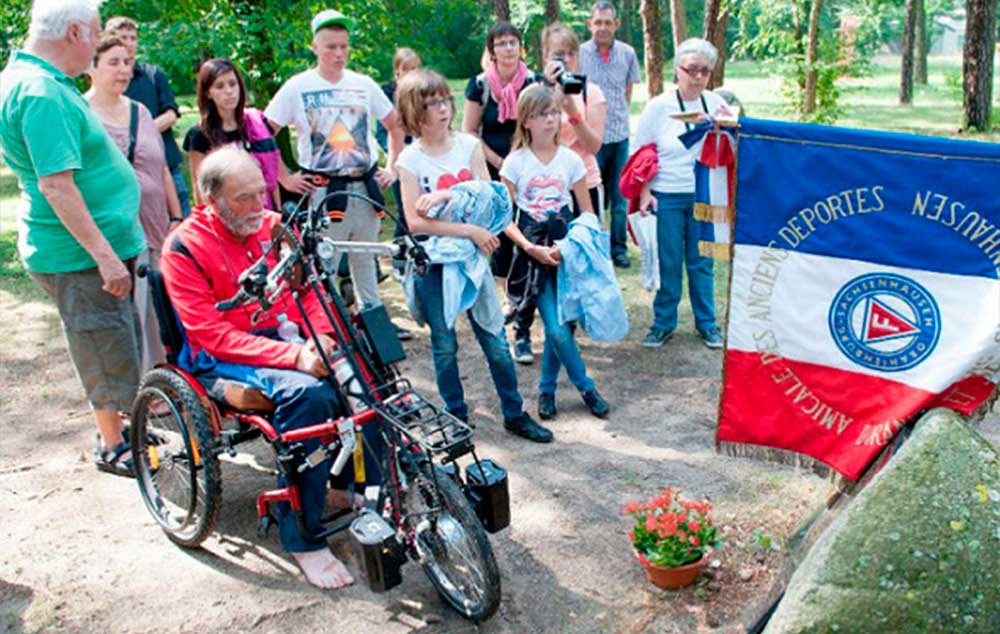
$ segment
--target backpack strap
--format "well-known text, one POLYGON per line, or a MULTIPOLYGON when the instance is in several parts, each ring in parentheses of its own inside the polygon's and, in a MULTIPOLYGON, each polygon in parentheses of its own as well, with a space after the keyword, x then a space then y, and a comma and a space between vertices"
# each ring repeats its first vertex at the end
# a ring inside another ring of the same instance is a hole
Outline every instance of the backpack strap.
POLYGON ((130 101, 130 112, 129 135, 129 140, 127 152, 127 158, 130 164, 134 164, 134 157, 137 137, 138 123, 138 104, 134 101, 130 101))

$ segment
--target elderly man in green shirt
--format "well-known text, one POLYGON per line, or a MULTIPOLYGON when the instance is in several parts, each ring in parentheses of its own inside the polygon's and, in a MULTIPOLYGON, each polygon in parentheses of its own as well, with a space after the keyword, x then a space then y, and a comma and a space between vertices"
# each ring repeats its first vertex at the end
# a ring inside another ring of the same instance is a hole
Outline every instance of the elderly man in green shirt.
POLYGON ((71 80, 89 68, 98 43, 100 28, 97 1, 83 0, 74 3, 34 1, 28 39, 23 49, 15 52, 0 76, 0 153, 18 179, 24 205, 18 221, 18 249, 32 278, 56 302, 74 365, 94 411, 99 434, 96 455, 98 468, 123 475, 131 474, 131 462, 119 412, 130 409, 138 381, 139 341, 135 313, 130 297, 133 277, 129 269, 132 259, 145 249, 143 233, 138 219, 139 189, 135 174, 71 80))

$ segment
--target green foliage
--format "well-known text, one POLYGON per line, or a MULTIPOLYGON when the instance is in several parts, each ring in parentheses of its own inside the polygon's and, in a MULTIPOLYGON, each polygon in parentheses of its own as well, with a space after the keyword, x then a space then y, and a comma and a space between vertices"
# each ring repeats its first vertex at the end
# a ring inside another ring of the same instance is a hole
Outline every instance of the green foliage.
POLYGON ((4 0, 0 5, 0 68, 5 66, 12 50, 20 46, 27 31, 29 19, 30 0, 4 0))
POLYGON ((9 230, 0 232, 0 277, 7 276, 22 276, 26 274, 23 264, 18 254, 17 247, 17 232, 13 230, 9 230))
MULTIPOLYGON (((262 106, 286 79, 314 64, 309 25, 314 14, 330 5, 319 1, 288 3, 276 0, 145 0, 110 0, 101 7, 103 15, 126 14, 140 22, 140 51, 143 57, 163 67, 170 78, 176 93, 192 93, 195 88, 195 77, 201 62, 212 57, 227 57, 245 72, 252 103, 262 106)), ((384 82, 391 78, 391 60, 397 46, 410 46, 423 55, 425 64, 439 69, 447 75, 468 76, 478 71, 482 44, 481 36, 489 17, 488 5, 472 0, 420 0, 413 2, 402 0, 340 0, 336 8, 357 21, 357 27, 352 34, 350 67, 384 82)))

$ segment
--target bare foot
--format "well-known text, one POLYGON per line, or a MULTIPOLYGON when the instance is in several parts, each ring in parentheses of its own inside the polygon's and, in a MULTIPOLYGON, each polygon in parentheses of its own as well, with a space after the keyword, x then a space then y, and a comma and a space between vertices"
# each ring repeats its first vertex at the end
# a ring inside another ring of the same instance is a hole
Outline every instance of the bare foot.
POLYGON ((320 550, 290 553, 302 570, 308 582, 317 587, 324 589, 337 589, 354 583, 354 579, 341 561, 335 557, 329 549, 324 547, 320 550))
MULTIPOLYGON (((337 489, 328 489, 326 497, 326 510, 333 512, 346 509, 352 506, 349 500, 348 491, 337 489)), ((353 509, 359 509, 363 507, 365 500, 364 496, 356 493, 353 498, 353 509)))

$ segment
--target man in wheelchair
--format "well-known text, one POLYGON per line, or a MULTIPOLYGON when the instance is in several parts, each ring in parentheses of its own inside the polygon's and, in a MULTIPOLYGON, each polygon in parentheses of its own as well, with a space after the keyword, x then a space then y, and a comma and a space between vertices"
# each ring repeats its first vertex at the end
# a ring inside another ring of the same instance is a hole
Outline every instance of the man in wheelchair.
MULTIPOLYGON (((275 404, 272 425, 281 433, 342 415, 336 390, 323 378, 327 372, 313 341, 288 336, 288 323, 298 325, 300 334, 305 332, 302 316, 287 289, 271 309, 254 318, 259 303, 251 303, 225 313, 216 309, 216 303, 231 298, 239 289, 239 274, 271 248, 271 229, 281 221, 280 215, 263 209, 266 185, 256 161, 243 151, 229 145, 208 155, 200 166, 197 185, 206 204, 198 208, 167 238, 161 263, 166 290, 187 336, 177 364, 203 381, 213 380, 237 381, 261 391, 275 404), (284 338, 278 336, 278 327, 284 322, 284 338)), ((311 584, 323 588, 337 588, 353 583, 353 577, 322 540, 318 543, 304 536, 287 502, 276 505, 281 544, 292 555, 311 584)), ((347 506, 361 504, 357 495, 352 501, 345 490, 353 475, 350 465, 327 487, 332 457, 304 471, 298 481, 304 525, 315 534, 322 528, 320 521, 327 504, 347 506)), ((324 318, 319 297, 309 292, 301 299, 310 323, 317 326, 322 347, 328 355, 335 347, 328 320, 324 318)), ((316 438, 306 442, 307 455, 320 445, 316 438)), ((378 443, 377 435, 366 432, 364 442, 378 443)))

